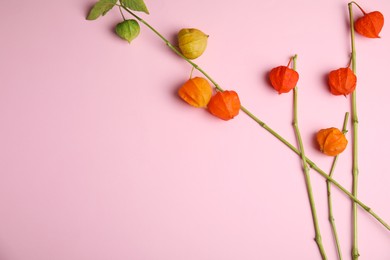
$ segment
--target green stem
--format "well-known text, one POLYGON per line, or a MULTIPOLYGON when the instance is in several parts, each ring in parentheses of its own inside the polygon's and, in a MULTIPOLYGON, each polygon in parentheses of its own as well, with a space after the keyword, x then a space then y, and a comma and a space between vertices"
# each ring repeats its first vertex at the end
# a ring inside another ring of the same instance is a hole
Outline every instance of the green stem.
POLYGON ((135 17, 138 21, 142 23, 150 29, 160 38, 161 38, 168 47, 179 56, 185 60, 190 64, 197 70, 203 74, 206 78, 212 82, 216 89, 220 91, 224 90, 219 86, 215 80, 214 80, 201 68, 198 65, 187 58, 174 46, 162 35, 155 29, 145 21, 129 9, 123 5, 119 5, 122 7, 130 14, 135 17))
MULTIPOLYGON (((307 164, 306 159, 304 148, 299 128, 298 121, 298 90, 297 85, 293 91, 293 107, 294 113, 293 120, 293 124, 300 152, 305 179, 308 194, 312 215, 315 232, 315 242, 316 242, 322 258, 323 260, 327 259, 326 253, 322 241, 321 234, 319 226, 314 198, 310 176, 310 169, 307 164)), ((292 58, 293 62, 293 70, 296 70, 296 64, 297 54, 292 58)))
MULTIPOLYGON (((369 207, 359 200, 353 195, 345 188, 321 169, 312 161, 306 157, 306 161, 309 166, 317 172, 324 178, 329 181, 352 200, 358 204, 368 213, 372 216, 386 228, 390 231, 390 226, 381 218, 369 207)), ((182 55, 170 42, 159 33, 150 25, 148 23, 137 16, 130 10, 122 5, 124 9, 132 15, 139 21, 149 28, 159 36, 165 43, 168 47, 178 55, 185 60, 194 67, 213 83, 216 89, 220 91, 224 91, 207 73, 196 64, 182 55)), ((280 135, 243 106, 241 106, 240 109, 255 122, 265 130, 272 135, 289 148, 295 153, 300 156, 301 154, 299 150, 280 135)))
MULTIPOLYGON (((306 156, 306 161, 309 166, 317 172, 324 178, 335 186, 346 195, 353 201, 355 202, 363 209, 372 216, 379 222, 388 230, 390 231, 390 225, 388 224, 368 206, 358 199, 350 192, 340 184, 321 169, 311 160, 306 156)), ((285 139, 257 117, 247 109, 241 105, 241 110, 264 129, 280 141, 289 148, 295 153, 300 156, 301 155, 300 151, 285 139)))
MULTIPOLYGON (((388 224, 376 214, 373 210, 358 199, 356 197, 340 184, 321 169, 312 161, 306 156, 306 161, 309 166, 317 172, 324 178, 335 186, 346 195, 353 201, 357 203, 363 209, 372 216, 379 222, 388 230, 390 231, 390 225, 388 224)), ((241 105, 241 110, 264 129, 280 141, 289 148, 295 153, 300 156, 301 155, 300 151, 285 139, 257 117, 247 109, 241 105)))
POLYGON ((126 19, 123 13, 122 8, 123 7, 119 6, 118 7, 120 11, 120 15, 121 14, 123 20, 125 21, 126 19))
MULTIPOLYGON (((358 184, 358 176, 359 172, 358 167, 358 123, 356 95, 356 90, 354 90, 351 95, 351 101, 352 119, 353 129, 352 133, 353 139, 353 162, 352 177, 353 175, 352 194, 357 198, 358 184)), ((357 212, 357 206, 354 202, 352 206, 353 235, 352 259, 355 260, 359 258, 358 243, 358 235, 357 212)), ((355 45, 354 22, 352 6, 353 2, 348 3, 349 11, 350 22, 351 38, 351 59, 352 71, 356 74, 356 50, 355 45)))
MULTIPOLYGON (((329 219, 332 229, 333 236, 335 240, 337 250, 338 258, 338 259, 342 260, 342 255, 339 240, 337 231, 334 217, 333 212, 332 198, 331 191, 331 184, 328 180, 327 182, 327 186, 328 202, 328 207, 329 219)), ((347 125, 349 117, 349 113, 347 112, 346 112, 343 125, 342 131, 345 135, 347 132, 347 125)), ((338 155, 334 157, 334 158, 331 169, 329 175, 329 177, 333 177, 333 175, 338 159, 339 155, 338 155)))

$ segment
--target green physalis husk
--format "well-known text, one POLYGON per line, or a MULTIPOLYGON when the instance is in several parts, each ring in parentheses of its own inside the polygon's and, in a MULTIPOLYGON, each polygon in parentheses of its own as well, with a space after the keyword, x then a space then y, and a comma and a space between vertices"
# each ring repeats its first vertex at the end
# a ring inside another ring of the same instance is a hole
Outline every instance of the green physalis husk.
POLYGON ((115 30, 116 34, 123 39, 129 42, 129 43, 133 40, 138 36, 140 32, 140 28, 139 24, 136 20, 132 19, 128 20, 126 20, 116 25, 115 30))

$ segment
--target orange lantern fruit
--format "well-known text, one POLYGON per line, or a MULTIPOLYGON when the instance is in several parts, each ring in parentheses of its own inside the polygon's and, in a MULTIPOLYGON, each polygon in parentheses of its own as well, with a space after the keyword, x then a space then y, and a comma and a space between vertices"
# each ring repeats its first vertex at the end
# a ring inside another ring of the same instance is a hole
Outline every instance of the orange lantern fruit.
POLYGON ((288 92, 296 86, 299 78, 299 73, 294 70, 288 67, 289 66, 292 59, 291 58, 287 66, 279 66, 272 69, 269 74, 269 78, 272 86, 279 94, 288 92))
POLYGON ((369 12, 371 13, 366 13, 361 9, 362 13, 363 11, 363 16, 357 19, 354 24, 356 32, 357 32, 362 35, 369 38, 380 38, 379 34, 381 31, 384 24, 384 17, 381 12, 377 11, 369 12))
POLYGON ((328 76, 328 84, 330 88, 331 93, 334 95, 347 95, 351 93, 355 90, 356 86, 357 78, 356 76, 351 69, 347 67, 348 68, 342 68, 335 70, 331 71, 328 76))
POLYGON ((178 91, 178 95, 186 102, 191 105, 195 107, 206 107, 210 100, 212 95, 212 88, 209 83, 205 78, 197 77, 190 79, 183 84, 178 91))
POLYGON ((335 156, 339 154, 344 151, 348 143, 348 142, 345 136, 339 129, 332 127, 331 128, 323 129, 318 132, 316 136, 317 141, 319 145, 320 151, 327 155, 331 156, 335 156))
POLYGON ((228 120, 232 119, 239 114, 239 112, 241 105, 240 100, 238 94, 234 91, 227 91, 229 90, 221 92, 217 92, 211 99, 207 107, 210 113, 219 118, 224 120, 228 120))

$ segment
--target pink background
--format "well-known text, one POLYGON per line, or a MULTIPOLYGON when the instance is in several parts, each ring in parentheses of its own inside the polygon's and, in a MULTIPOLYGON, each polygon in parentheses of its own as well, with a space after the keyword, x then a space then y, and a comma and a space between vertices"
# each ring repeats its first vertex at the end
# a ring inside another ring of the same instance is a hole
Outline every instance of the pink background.
MULTIPOLYGON (((217 119, 203 110, 190 107, 177 97, 176 90, 189 76, 191 67, 173 53, 145 26, 141 26, 141 35, 130 45, 116 37, 112 28, 122 19, 117 9, 96 21, 85 21, 86 14, 94 2, 90 0, 0 2, 0 260, 7 260, 130 260, 188 260, 321 259, 314 241, 314 231, 299 157, 242 113, 233 120, 226 122, 217 119)), ((296 143, 292 126, 292 94, 279 95, 267 84, 266 75, 272 67, 287 64, 289 57, 298 53, 300 126, 307 155, 323 169, 329 171, 332 158, 321 155, 312 139, 319 129, 333 126, 341 128, 344 114, 350 108, 350 98, 331 96, 324 78, 330 70, 347 65, 350 50, 347 1, 336 0, 256 1, 161 0, 146 2, 151 14, 142 16, 173 42, 178 29, 195 26, 210 35, 208 48, 203 56, 196 60, 223 88, 236 90, 245 106, 295 145, 296 143)), ((390 108, 389 96, 390 26, 386 24, 379 39, 370 40, 357 35, 359 139, 359 198, 390 223, 388 150, 390 146, 388 112, 390 108)), ((359 248, 362 260, 390 260, 390 233, 368 214, 359 208, 359 248)), ((330 259, 337 259, 327 215, 325 179, 311 170, 314 192, 324 244, 330 259)), ((340 192, 333 188, 335 216, 345 260, 350 258, 351 236, 351 202, 340 192)), ((347 188, 351 187, 351 146, 341 155, 334 177, 347 188)), ((358 1, 368 11, 379 10, 390 18, 390 1, 358 1)))

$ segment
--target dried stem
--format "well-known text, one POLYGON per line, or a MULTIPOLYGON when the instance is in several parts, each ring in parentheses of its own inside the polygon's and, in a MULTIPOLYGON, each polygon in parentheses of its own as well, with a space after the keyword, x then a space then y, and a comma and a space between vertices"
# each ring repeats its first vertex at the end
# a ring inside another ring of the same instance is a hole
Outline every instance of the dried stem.
POLYGON ((349 5, 354 4, 358 7, 363 14, 364 15, 366 15, 366 13, 362 7, 354 1, 351 1, 349 4, 349 5))

